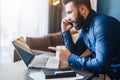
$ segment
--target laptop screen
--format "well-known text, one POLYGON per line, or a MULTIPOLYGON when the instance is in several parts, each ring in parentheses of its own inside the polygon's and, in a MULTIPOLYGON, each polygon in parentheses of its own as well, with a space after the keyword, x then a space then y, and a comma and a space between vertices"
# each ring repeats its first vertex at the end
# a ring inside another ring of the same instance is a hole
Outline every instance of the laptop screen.
POLYGON ((32 53, 31 49, 29 47, 26 43, 26 42, 23 37, 21 37, 17 39, 12 42, 17 51, 19 55, 25 63, 28 67, 29 62, 30 63, 34 56, 32 53))

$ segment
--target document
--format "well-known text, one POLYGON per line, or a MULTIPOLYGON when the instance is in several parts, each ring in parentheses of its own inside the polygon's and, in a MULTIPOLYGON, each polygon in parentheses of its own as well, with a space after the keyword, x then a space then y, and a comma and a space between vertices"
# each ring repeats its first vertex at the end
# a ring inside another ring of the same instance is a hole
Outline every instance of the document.
POLYGON ((34 73, 30 73, 29 76, 31 78, 34 80, 45 80, 41 73, 42 72, 32 72, 34 73))
POLYGON ((83 79, 85 77, 82 75, 76 74, 76 77, 72 77, 64 78, 58 78, 50 79, 46 79, 42 76, 42 72, 32 72, 34 73, 30 73, 29 76, 31 78, 35 80, 72 80, 83 79))

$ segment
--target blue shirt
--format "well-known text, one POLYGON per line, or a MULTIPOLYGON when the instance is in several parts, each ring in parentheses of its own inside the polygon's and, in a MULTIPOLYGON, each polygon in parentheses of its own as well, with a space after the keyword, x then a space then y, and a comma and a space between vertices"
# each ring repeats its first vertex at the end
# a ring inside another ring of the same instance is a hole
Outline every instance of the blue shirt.
POLYGON ((118 76, 116 75, 119 75, 120 77, 120 22, 114 18, 103 14, 97 13, 95 11, 91 10, 87 18, 84 22, 84 24, 80 30, 79 32, 79 36, 77 41, 75 44, 73 41, 69 30, 64 32, 62 32, 63 40, 65 45, 68 50, 70 50, 71 54, 69 55, 68 60, 69 65, 80 68, 83 68, 96 73, 104 73, 108 74, 111 78, 111 79, 116 78, 117 80, 118 76), (90 57, 85 57, 79 56, 88 48, 93 56, 92 58, 90 57))

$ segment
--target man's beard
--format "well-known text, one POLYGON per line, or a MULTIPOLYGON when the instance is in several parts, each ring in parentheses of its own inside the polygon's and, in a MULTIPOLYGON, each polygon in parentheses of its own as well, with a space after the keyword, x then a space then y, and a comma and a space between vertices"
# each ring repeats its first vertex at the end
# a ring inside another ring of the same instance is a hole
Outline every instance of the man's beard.
POLYGON ((80 30, 83 25, 84 19, 81 15, 79 11, 78 12, 78 16, 76 20, 75 30, 76 28, 76 30, 80 30))

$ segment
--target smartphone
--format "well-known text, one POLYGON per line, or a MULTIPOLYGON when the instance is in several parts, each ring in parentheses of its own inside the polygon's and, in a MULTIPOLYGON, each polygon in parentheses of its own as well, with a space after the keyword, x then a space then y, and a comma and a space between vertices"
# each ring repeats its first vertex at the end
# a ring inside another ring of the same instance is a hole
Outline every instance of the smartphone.
POLYGON ((73 23, 72 22, 68 22, 71 26, 72 27, 73 27, 73 23))
MULTIPOLYGON (((75 29, 78 30, 82 27, 79 26, 74 26, 75 29)), ((71 22, 67 22, 71 25, 71 29, 73 27, 73 23, 71 22)))

